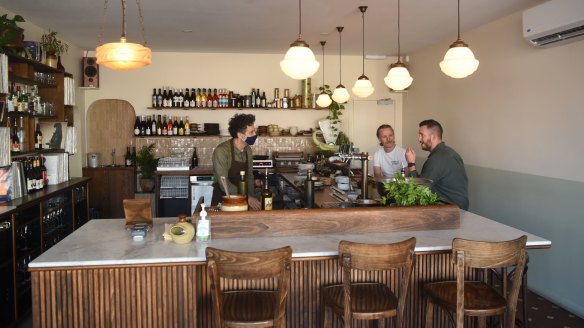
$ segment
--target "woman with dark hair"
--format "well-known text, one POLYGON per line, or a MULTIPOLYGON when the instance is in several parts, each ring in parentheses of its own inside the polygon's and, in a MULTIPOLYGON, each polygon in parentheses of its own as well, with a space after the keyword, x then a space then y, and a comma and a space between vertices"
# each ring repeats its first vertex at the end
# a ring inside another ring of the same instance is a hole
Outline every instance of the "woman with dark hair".
MULTIPOLYGON (((232 138, 216 146, 213 155, 213 170, 215 181, 219 182, 221 176, 226 177, 228 190, 230 194, 238 194, 237 186, 240 176, 240 171, 245 171, 248 189, 248 204, 251 209, 255 210, 259 210, 261 205, 258 199, 254 197, 253 157, 253 153, 250 146, 254 144, 257 137, 254 125, 255 121, 255 116, 251 114, 237 114, 229 120, 229 132, 232 138)), ((221 183, 215 183, 213 198, 213 204, 217 204, 221 199, 220 197, 226 194, 221 183)))

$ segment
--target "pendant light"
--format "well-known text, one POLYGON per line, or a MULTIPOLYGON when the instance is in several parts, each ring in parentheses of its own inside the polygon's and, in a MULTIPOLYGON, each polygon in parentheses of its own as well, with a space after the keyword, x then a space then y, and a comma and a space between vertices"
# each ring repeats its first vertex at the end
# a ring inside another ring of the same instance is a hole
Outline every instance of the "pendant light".
POLYGON ((365 21, 364 14, 368 7, 366 6, 359 6, 359 10, 360 10, 362 14, 363 26, 363 45, 362 50, 363 48, 362 65, 363 69, 362 74, 357 80, 352 88, 353 93, 358 97, 363 98, 370 96, 374 92, 374 88, 371 82, 368 77, 364 73, 364 63, 365 57, 364 53, 365 45, 364 38, 365 40, 365 21))
POLYGON ((344 103, 348 101, 350 97, 349 93, 341 81, 342 81, 341 52, 341 44, 342 46, 341 37, 341 32, 343 31, 344 27, 340 26, 341 27, 337 27, 338 33, 339 31, 339 84, 335 89, 332 95, 332 99, 336 102, 340 104, 344 103))
POLYGON ((390 69, 387 75, 384 79, 386 85, 390 88, 397 91, 403 90, 410 86, 413 80, 406 66, 401 62, 400 41, 400 0, 398 0, 398 17, 397 21, 398 25, 398 58, 397 62, 390 65, 390 69))
MULTIPOLYGON (((119 42, 115 42, 104 44, 96 48, 97 63, 106 67, 117 70, 130 70, 139 68, 151 64, 151 51, 149 47, 134 43, 128 43, 126 37, 126 24, 125 20, 126 16, 126 0, 121 0, 122 6, 122 34, 119 42)), ((136 1, 138 7, 141 29, 144 37, 143 17, 139 0, 136 1)), ((105 1, 103 13, 104 17, 107 8, 108 0, 105 1)), ((101 32, 100 34, 100 44, 101 42, 101 32)))
POLYGON ((325 65, 325 58, 324 47, 326 43, 326 41, 320 41, 320 43, 322 47, 322 67, 323 81, 322 79, 323 90, 319 95, 316 101, 317 105, 322 108, 327 108, 332 102, 332 100, 328 93, 326 93, 324 89, 325 81, 324 83, 325 77, 325 71, 324 73, 325 65))
POLYGON ((453 78, 464 78, 474 73, 478 69, 479 61, 474 56, 474 54, 465 42, 460 39, 460 0, 458 0, 458 37, 456 41, 451 44, 443 59, 440 63, 440 67, 443 73, 453 78))
POLYGON ((300 80, 308 78, 316 73, 320 64, 316 60, 314 54, 310 49, 308 44, 302 40, 301 25, 301 0, 299 0, 299 35, 297 40, 292 43, 284 58, 280 63, 280 67, 285 74, 291 78, 300 80))

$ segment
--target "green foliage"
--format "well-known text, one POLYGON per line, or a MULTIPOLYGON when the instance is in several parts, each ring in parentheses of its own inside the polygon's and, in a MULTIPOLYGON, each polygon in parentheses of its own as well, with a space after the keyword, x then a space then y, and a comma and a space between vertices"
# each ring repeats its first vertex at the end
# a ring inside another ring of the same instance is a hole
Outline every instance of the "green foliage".
POLYGON ((136 155, 136 163, 141 173, 142 179, 148 179, 152 178, 157 167, 158 159, 154 155, 154 151, 155 145, 154 143, 141 147, 138 151, 136 155))
POLYGON ((7 14, 0 15, 0 30, 3 30, 0 33, 0 52, 4 52, 4 47, 12 42, 13 42, 14 38, 18 35, 17 31, 19 28, 16 22, 23 22, 25 21, 23 17, 19 15, 16 15, 12 18, 8 18, 7 14))
POLYGON ((331 96, 332 103, 328 106, 329 112, 329 116, 328 114, 327 119, 330 119, 333 124, 333 131, 336 132, 338 131, 335 125, 337 123, 338 123, 342 114, 342 110, 345 109, 344 105, 338 103, 332 99, 332 94, 334 93, 330 90, 330 86, 326 84, 318 88, 321 93, 324 92, 329 95, 330 98, 331 96))
POLYGON ((397 173, 394 176, 394 180, 389 182, 384 182, 384 190, 388 193, 381 197, 381 203, 386 205, 394 200, 397 206, 428 205, 433 205, 439 203, 439 198, 437 194, 432 191, 429 187, 418 184, 413 181, 407 181, 401 174, 397 173))
POLYGON ((67 52, 68 50, 68 44, 61 41, 56 38, 57 32, 53 31, 43 34, 41 37, 41 47, 45 53, 52 53, 58 56, 67 52))

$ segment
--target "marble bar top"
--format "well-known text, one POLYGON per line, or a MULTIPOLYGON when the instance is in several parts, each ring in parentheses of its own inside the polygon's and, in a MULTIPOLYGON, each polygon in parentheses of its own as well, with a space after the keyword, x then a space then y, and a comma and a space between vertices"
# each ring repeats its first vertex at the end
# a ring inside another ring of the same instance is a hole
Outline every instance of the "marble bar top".
POLYGON ((345 240, 370 243, 388 243, 400 241, 412 237, 417 237, 416 252, 442 252, 450 250, 452 238, 462 238, 475 240, 498 241, 513 239, 524 234, 528 236, 527 248, 547 248, 551 246, 551 241, 497 222, 467 211, 461 210, 461 229, 449 230, 411 231, 384 233, 354 234, 332 234, 313 236, 216 239, 205 243, 193 242, 181 245, 163 239, 164 224, 176 223, 177 218, 155 218, 153 228, 142 241, 133 241, 128 231, 124 229, 125 219, 112 219, 92 220, 52 247, 29 264, 29 269, 40 268, 83 266, 118 265, 190 262, 205 262, 205 247, 210 246, 227 250, 248 251, 261 251, 290 245, 293 250, 293 258, 325 257, 337 255, 338 241, 345 240))

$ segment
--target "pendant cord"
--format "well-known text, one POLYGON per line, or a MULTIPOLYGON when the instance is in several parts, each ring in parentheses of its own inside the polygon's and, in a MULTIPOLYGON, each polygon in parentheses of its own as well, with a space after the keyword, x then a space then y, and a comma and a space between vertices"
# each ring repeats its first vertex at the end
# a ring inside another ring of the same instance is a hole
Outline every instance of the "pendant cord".
POLYGON ((148 45, 147 44, 146 36, 145 35, 145 31, 144 27, 142 10, 141 9, 140 0, 136 0, 136 3, 138 8, 139 16, 139 20, 141 28, 141 32, 144 46, 148 45))
POLYGON ((121 0, 122 4, 122 15, 123 13, 122 22, 122 37, 125 38, 126 36, 126 24, 125 20, 126 16, 126 4, 125 0, 121 0))
POLYGON ((458 40, 462 39, 460 37, 460 0, 458 0, 458 11, 457 16, 458 14, 457 18, 458 22, 458 40))
POLYGON ((302 30, 301 32, 302 21, 301 14, 302 16, 301 7, 301 0, 299 0, 299 38, 301 41, 302 37, 302 30))
POLYGON ((339 31, 339 85, 342 85, 342 66, 341 64, 342 58, 341 54, 342 42, 341 34, 343 27, 337 27, 337 28, 339 31))
POLYGON ((398 0, 398 20, 397 18, 398 26, 398 61, 399 63, 401 58, 400 53, 401 48, 400 45, 400 0, 398 0))
POLYGON ((104 5, 102 13, 102 17, 99 31, 98 38, 98 44, 100 45, 102 44, 102 40, 104 28, 106 17, 107 12, 108 0, 104 0, 104 5))
POLYGON ((326 41, 321 41, 322 49, 322 73, 323 77, 322 84, 324 88, 325 82, 325 56, 324 47, 326 43, 326 41))
POLYGON ((362 26, 363 24, 362 33, 362 75, 364 75, 364 56, 365 58, 364 51, 365 42, 364 39, 365 35, 364 31, 365 27, 365 20, 364 15, 365 11, 363 9, 362 14, 362 26))

